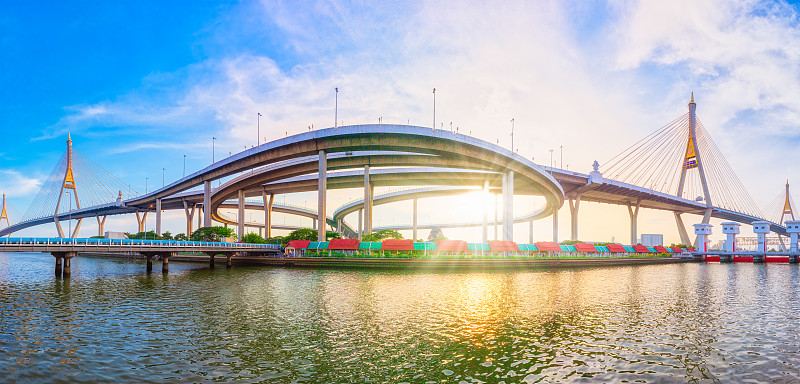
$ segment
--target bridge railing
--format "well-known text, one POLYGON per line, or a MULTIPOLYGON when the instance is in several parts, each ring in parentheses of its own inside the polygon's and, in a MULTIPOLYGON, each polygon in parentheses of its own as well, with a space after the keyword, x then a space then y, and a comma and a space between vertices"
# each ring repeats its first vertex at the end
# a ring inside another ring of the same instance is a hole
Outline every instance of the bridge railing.
POLYGON ((165 248, 165 247, 189 250, 197 248, 206 248, 240 250, 250 250, 254 249, 261 250, 271 249, 280 250, 282 246, 275 244, 263 244, 193 241, 165 240, 116 239, 84 238, 47 238, 25 237, 6 237, 0 239, 0 246, 26 245, 57 246, 63 246, 106 247, 117 246, 138 247, 142 249, 149 248, 165 248))

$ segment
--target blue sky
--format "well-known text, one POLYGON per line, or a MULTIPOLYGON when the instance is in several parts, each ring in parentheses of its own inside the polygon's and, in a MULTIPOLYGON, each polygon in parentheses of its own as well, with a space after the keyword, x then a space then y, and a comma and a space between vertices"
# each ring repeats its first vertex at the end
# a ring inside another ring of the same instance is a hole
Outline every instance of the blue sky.
MULTIPOLYGON (((261 112, 261 140, 333 124, 333 87, 340 87, 339 117, 345 124, 386 122, 430 124, 430 88, 437 87, 437 121, 453 124, 485 140, 508 145, 507 122, 515 117, 519 150, 539 163, 549 163, 549 150, 562 146, 569 169, 588 172, 593 160, 603 161, 685 112, 689 93, 695 91, 700 117, 755 200, 762 208, 779 193, 786 178, 800 182, 796 150, 800 128, 800 28, 797 4, 754 1, 580 1, 505 2, 488 5, 478 2, 333 2, 89 1, 43 4, 0 0, 0 126, 4 143, 0 148, 0 189, 8 191, 10 203, 23 213, 63 151, 67 132, 72 132, 76 148, 142 192, 146 181, 159 186, 163 167, 168 182, 182 176, 183 155, 187 155, 187 174, 211 163, 211 137, 217 137, 216 152, 220 156, 256 143, 256 114, 261 112)), ((673 237, 672 220, 653 214, 645 226, 673 237)), ((586 231, 587 237, 606 238, 614 233, 586 231)), ((537 232, 547 237, 549 222, 537 224, 537 232)), ((118 222, 122 230, 133 230, 133 219, 118 222)), ((624 224, 615 236, 625 238, 624 224)), ((301 205, 309 196, 293 197, 301 205)))

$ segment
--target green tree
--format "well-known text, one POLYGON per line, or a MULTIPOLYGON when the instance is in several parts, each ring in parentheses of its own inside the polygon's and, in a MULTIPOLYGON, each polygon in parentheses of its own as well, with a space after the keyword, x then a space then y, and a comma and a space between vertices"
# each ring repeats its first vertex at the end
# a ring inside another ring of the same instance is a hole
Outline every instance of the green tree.
POLYGON ((190 238, 193 241, 204 241, 219 242, 222 238, 227 237, 231 237, 236 238, 234 231, 230 228, 219 226, 214 226, 212 227, 205 227, 195 230, 192 234, 190 238))
POLYGON ((169 231, 165 231, 161 236, 161 239, 166 240, 174 240, 173 236, 172 235, 169 231))
POLYGON ((188 237, 183 233, 179 233, 174 236, 174 240, 183 241, 187 241, 188 239, 188 237))
POLYGON ((155 231, 150 231, 144 232, 140 232, 135 234, 127 233, 126 231, 125 235, 129 238, 127 239, 137 239, 158 240, 162 238, 156 234, 155 231))
POLYGON ((398 231, 385 229, 386 230, 381 230, 373 233, 367 234, 362 236, 362 241, 374 242, 378 242, 387 239, 402 239, 404 238, 398 231))
POLYGON ((248 233, 242 238, 242 242, 245 243, 258 244, 262 244, 266 243, 265 239, 263 237, 256 233, 248 233))
MULTIPOLYGON (((296 230, 290 233, 290 234, 283 238, 286 243, 293 240, 300 240, 315 241, 317 240, 318 232, 317 230, 310 229, 302 229, 296 230)), ((340 238, 339 234, 335 232, 330 231, 326 233, 326 240, 332 240, 330 239, 340 238)))
POLYGON ((284 236, 275 236, 265 239, 266 244, 275 244, 284 245, 288 243, 288 242, 284 236))

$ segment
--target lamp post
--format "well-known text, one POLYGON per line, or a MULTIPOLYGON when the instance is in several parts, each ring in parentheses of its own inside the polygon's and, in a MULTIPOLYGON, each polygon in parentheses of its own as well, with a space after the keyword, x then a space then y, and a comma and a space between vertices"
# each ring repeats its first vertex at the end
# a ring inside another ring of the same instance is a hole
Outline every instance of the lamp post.
POLYGON ((435 110, 435 100, 436 102, 435 93, 436 89, 434 87, 433 89, 433 129, 435 130, 436 113, 435 110))
POLYGON ((551 150, 553 149, 549 150, 550 154, 550 168, 553 168, 553 150, 551 150))
POLYGON ((560 148, 560 166, 563 170, 563 145, 561 145, 560 148))
POLYGON ((215 161, 215 149, 214 151, 215 145, 216 137, 212 137, 212 163, 216 162, 215 161))
POLYGON ((257 146, 260 145, 260 117, 263 115, 259 112, 257 115, 257 146))
POLYGON ((338 87, 335 87, 335 131, 337 130, 338 126, 338 87))
POLYGON ((162 189, 165 185, 165 168, 162 167, 162 189))
POLYGON ((147 176, 146 178, 146 192, 145 192, 147 195, 148 191, 148 182, 149 178, 147 176))
POLYGON ((183 158, 183 177, 185 178, 186 159, 186 155, 184 153, 183 158))
POLYGON ((511 136, 511 146, 512 154, 514 151, 514 130, 515 118, 512 118, 510 122, 512 123, 511 136))

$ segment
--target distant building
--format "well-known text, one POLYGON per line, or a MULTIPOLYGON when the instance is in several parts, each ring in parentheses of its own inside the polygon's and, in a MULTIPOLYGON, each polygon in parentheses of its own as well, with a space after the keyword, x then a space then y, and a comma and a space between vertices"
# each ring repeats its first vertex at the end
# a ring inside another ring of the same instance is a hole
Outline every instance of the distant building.
POLYGON ((663 234, 641 234, 641 244, 645 246, 655 246, 664 245, 663 238, 663 234))
POLYGON ((430 231, 427 241, 432 241, 439 238, 444 237, 444 233, 440 227, 435 227, 430 231))
POLYGON ((125 239, 127 238, 123 232, 118 232, 106 231, 104 235, 105 239, 125 239))

